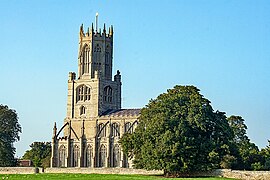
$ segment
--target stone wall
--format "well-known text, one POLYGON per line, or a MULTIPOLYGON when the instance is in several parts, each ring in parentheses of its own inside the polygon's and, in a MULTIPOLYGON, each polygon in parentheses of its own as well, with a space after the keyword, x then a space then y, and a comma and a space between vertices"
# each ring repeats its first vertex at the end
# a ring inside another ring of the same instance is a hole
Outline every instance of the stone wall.
POLYGON ((159 175, 163 174, 163 171, 148 171, 140 169, 124 168, 76 168, 72 167, 74 168, 47 168, 43 171, 46 173, 78 173, 89 174, 93 173, 98 174, 133 174, 150 175, 159 175))
POLYGON ((27 174, 42 173, 43 171, 43 169, 42 168, 28 167, 0 167, 0 174, 27 174))
MULTIPOLYGON (((93 174, 91 173, 100 174, 131 174, 152 175, 162 175, 164 171, 148 171, 140 169, 124 168, 48 168, 44 170, 44 173, 72 173, 93 174)), ((218 169, 205 173, 197 173, 192 175, 195 176, 209 176, 222 177, 239 179, 246 180, 269 180, 270 178, 270 171, 242 171, 226 169, 218 169)), ((43 169, 41 168, 27 167, 0 167, 0 174, 26 174, 43 173, 43 169)))
POLYGON ((217 176, 231 178, 247 180, 269 180, 270 178, 270 171, 242 171, 238 170, 222 169, 219 169, 212 171, 212 176, 217 176))
POLYGON ((217 177, 221 177, 232 178, 242 180, 269 180, 270 178, 270 171, 245 171, 226 169, 217 169, 207 172, 200 172, 192 174, 190 175, 199 177, 198 176, 202 177, 206 176, 217 177))

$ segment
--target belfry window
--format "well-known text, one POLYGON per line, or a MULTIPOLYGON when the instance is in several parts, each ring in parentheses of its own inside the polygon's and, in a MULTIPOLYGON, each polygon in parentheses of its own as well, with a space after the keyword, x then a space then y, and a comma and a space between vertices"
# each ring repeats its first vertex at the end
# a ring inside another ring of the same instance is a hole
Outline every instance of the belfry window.
POLYGON ((90 47, 86 44, 83 49, 81 55, 81 73, 82 75, 86 73, 89 73, 89 69, 90 57, 90 47))
POLYGON ((120 129, 118 124, 117 123, 113 123, 112 126, 112 135, 113 137, 117 137, 120 136, 120 129))
POLYGON ((85 85, 80 85, 82 86, 77 87, 77 102, 80 101, 89 101, 91 98, 91 88, 85 85))
POLYGON ((112 88, 110 86, 106 86, 104 89, 104 102, 107 102, 112 103, 112 88))

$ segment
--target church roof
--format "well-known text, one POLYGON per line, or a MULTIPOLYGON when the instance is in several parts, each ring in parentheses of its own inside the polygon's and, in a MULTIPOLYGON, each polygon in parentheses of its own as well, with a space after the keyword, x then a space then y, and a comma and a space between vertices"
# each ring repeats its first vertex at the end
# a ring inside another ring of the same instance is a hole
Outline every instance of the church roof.
POLYGON ((101 115, 101 117, 108 116, 106 117, 125 116, 139 116, 140 114, 141 109, 120 109, 118 110, 109 110, 105 112, 101 115))

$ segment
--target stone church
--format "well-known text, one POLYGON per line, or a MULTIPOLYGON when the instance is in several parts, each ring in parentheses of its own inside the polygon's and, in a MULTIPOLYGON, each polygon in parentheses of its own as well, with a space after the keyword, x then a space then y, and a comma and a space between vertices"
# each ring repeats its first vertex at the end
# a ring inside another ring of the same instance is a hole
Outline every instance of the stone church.
POLYGON ((51 167, 132 167, 132 162, 123 154, 119 141, 124 133, 132 133, 138 123, 138 118, 140 114, 140 109, 121 109, 121 76, 119 70, 112 78, 113 56, 113 26, 109 27, 108 32, 106 30, 105 23, 103 30, 97 28, 97 24, 95 31, 93 25, 84 33, 83 24, 80 28, 79 36, 78 67, 78 73, 70 72, 68 78, 67 114, 62 127, 57 129, 56 122, 53 129, 51 167))

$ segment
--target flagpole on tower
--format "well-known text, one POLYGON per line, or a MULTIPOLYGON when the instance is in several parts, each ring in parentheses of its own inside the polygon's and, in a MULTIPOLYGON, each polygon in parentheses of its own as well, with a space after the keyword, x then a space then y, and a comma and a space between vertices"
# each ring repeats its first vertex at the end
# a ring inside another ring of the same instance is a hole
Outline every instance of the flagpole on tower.
POLYGON ((96 32, 98 32, 98 11, 96 14, 96 32))

